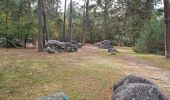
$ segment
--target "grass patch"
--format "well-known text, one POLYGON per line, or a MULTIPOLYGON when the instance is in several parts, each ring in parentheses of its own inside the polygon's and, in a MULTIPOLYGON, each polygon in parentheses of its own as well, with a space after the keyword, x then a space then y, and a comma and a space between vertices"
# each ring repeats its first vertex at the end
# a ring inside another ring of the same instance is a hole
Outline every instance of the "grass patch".
POLYGON ((164 56, 152 54, 141 53, 137 53, 133 52, 132 48, 126 47, 118 47, 118 50, 121 52, 117 55, 122 56, 127 55, 128 53, 128 55, 143 59, 144 60, 149 61, 147 62, 151 63, 156 67, 162 68, 169 71, 170 73, 170 60, 165 58, 164 56))
POLYGON ((152 63, 157 67, 162 68, 169 71, 170 73, 170 60, 165 58, 164 56, 149 54, 137 54, 137 56, 152 63))
MULTIPOLYGON (((26 49, 20 50, 16 49, 6 50, 0 50, 0 55, 2 55, 0 58, 0 100, 34 100, 41 96, 47 96, 59 92, 63 92, 68 95, 70 100, 110 100, 112 93, 112 85, 119 79, 124 76, 126 72, 123 68, 127 69, 132 63, 129 59, 129 54, 132 60, 134 60, 133 56, 134 57, 146 60, 162 68, 170 70, 169 69, 170 62, 166 60, 160 56, 144 54, 138 54, 133 52, 131 48, 123 47, 117 47, 119 52, 115 55, 111 55, 105 50, 100 50, 89 52, 80 51, 79 53, 67 53, 57 54, 37 53, 35 49, 24 50, 26 49)), ((128 69, 132 72, 134 69, 128 69)))
POLYGON ((97 100, 101 99, 105 100, 111 97, 112 90, 110 89, 115 81, 123 75, 119 71, 119 69, 116 64, 112 64, 112 62, 107 60, 103 60, 103 57, 108 57, 102 51, 99 53, 88 53, 80 54, 76 53, 66 54, 56 54, 52 55, 44 53, 42 54, 38 54, 34 55, 30 54, 23 55, 25 51, 24 50, 18 51, 14 51, 13 50, 6 52, 6 57, 0 57, 1 62, 0 65, 0 99, 4 100, 33 100, 41 96, 45 96, 59 92, 63 92, 67 94, 71 100, 92 100, 97 99, 97 100))

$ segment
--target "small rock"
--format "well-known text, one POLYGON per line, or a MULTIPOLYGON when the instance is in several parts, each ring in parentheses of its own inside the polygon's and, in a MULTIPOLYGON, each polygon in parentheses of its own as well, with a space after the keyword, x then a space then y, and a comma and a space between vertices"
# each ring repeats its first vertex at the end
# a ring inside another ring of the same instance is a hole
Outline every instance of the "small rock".
POLYGON ((53 95, 44 97, 41 97, 35 100, 68 100, 68 98, 65 94, 61 92, 62 93, 57 93, 53 95))
POLYGON ((46 49, 48 53, 55 53, 56 51, 50 47, 48 46, 46 49))

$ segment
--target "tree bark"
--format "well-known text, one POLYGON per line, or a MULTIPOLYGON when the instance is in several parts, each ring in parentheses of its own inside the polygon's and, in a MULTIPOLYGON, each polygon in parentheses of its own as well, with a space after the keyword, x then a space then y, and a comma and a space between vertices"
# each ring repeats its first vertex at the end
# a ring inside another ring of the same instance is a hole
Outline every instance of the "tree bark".
POLYGON ((44 26, 44 30, 46 38, 45 38, 47 42, 49 39, 49 35, 48 30, 47 21, 45 9, 45 0, 42 0, 42 6, 43 14, 44 26))
POLYGON ((70 0, 70 13, 69 24, 69 28, 70 38, 70 42, 72 42, 72 0, 70 0))
POLYGON ((43 51, 42 42, 42 31, 43 33, 42 29, 43 25, 42 27, 42 0, 38 0, 38 52, 42 52, 43 51))
POLYGON ((66 24, 66 12, 67 0, 65 0, 64 13, 64 18, 63 31, 63 39, 61 40, 65 41, 65 35, 66 33, 65 32, 66 28, 65 30, 66 24))
POLYGON ((165 40, 165 54, 166 58, 170 58, 170 1, 168 0, 164 0, 164 11, 165 15, 164 13, 165 19, 166 30, 166 34, 165 37, 166 35, 165 40))
POLYGON ((125 42, 124 41, 125 33, 122 32, 120 35, 119 45, 122 47, 124 46, 125 42))
POLYGON ((85 45, 86 43, 86 36, 88 33, 89 32, 88 27, 88 21, 89 13, 88 15, 89 9, 88 10, 89 4, 89 0, 87 0, 86 3, 86 11, 85 15, 86 13, 85 18, 85 31, 83 37, 82 44, 85 45))

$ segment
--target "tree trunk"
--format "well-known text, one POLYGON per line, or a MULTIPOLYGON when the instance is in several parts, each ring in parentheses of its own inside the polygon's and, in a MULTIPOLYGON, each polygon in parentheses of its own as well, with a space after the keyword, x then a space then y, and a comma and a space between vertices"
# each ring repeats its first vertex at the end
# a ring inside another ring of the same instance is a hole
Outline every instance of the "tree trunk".
POLYGON ((164 13, 165 17, 166 31, 166 35, 165 40, 166 38, 165 43, 165 54, 166 58, 170 58, 170 1, 168 0, 164 0, 164 11, 165 15, 164 13))
POLYGON ((67 0, 65 0, 64 13, 64 18, 63 31, 63 36, 62 40, 65 41, 65 35, 66 33, 65 32, 66 28, 65 30, 66 24, 66 10, 67 0))
POLYGON ((70 0, 70 13, 69 24, 69 28, 70 38, 70 42, 72 42, 72 0, 70 0))
POLYGON ((88 15, 89 8, 88 10, 89 4, 89 0, 87 0, 86 3, 86 10, 85 23, 85 31, 83 37, 82 44, 85 45, 86 43, 86 36, 88 33, 89 32, 88 27, 88 19, 89 13, 88 15))
POLYGON ((94 20, 93 20, 90 33, 90 41, 93 42, 93 34, 94 24, 94 20))
POLYGON ((8 16, 9 12, 7 11, 5 11, 6 17, 6 23, 8 23, 8 16))
POLYGON ((45 9, 45 0, 42 0, 42 5, 43 13, 44 27, 45 37, 47 38, 45 38, 47 42, 49 39, 49 35, 48 30, 47 21, 45 9))
POLYGON ((42 42, 42 26, 43 28, 42 23, 42 0, 38 0, 38 52, 42 52, 43 51, 42 42))
POLYGON ((28 34, 25 35, 24 44, 24 48, 27 48, 27 46, 28 34))
POLYGON ((81 43, 83 44, 85 33, 85 10, 86 2, 84 1, 83 11, 83 15, 82 26, 82 32, 81 43))
POLYGON ((125 42, 124 41, 125 33, 121 33, 120 36, 119 44, 122 48, 124 46, 125 42))

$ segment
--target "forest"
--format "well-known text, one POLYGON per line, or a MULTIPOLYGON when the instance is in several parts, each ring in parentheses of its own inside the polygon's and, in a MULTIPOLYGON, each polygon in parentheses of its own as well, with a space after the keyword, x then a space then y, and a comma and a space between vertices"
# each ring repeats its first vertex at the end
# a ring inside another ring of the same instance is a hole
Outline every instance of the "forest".
POLYGON ((170 60, 170 0, 0 0, 0 100, 49 100, 44 98, 35 99, 39 97, 51 95, 56 97, 62 95, 63 99, 49 99, 52 100, 126 100, 125 98, 131 98, 127 100, 167 100, 170 99, 170 60), (139 92, 142 87, 143 95, 135 97, 139 92), (132 89, 134 93, 128 94, 129 90, 126 89, 132 89), (154 89, 153 94, 149 94, 151 89, 154 89), (137 81, 136 84, 128 84, 137 81), (124 84, 121 89, 118 86, 124 84), (116 80, 125 77, 119 81, 116 80), (65 92, 67 96, 63 96, 65 92), (136 99, 132 99, 133 95, 136 99), (56 93, 60 94, 52 95, 56 93))
POLYGON ((134 47, 134 51, 138 52, 149 53, 154 53, 164 55, 165 53, 165 36, 164 13, 163 2, 156 0, 141 0, 137 1, 133 0, 96 0, 87 0, 79 2, 77 1, 72 1, 64 0, 66 1, 54 0, 40 0, 39 2, 36 0, 1 0, 0 3, 1 4, 0 8, 1 10, 0 15, 1 19, 0 28, 0 37, 5 38, 11 41, 20 42, 23 44, 27 41, 27 42, 31 42, 35 45, 38 40, 38 36, 40 35, 40 41, 44 41, 42 45, 45 45, 45 41, 51 40, 68 41, 74 40, 82 43, 83 44, 90 43, 94 43, 103 40, 113 40, 114 45, 134 47), (38 11, 43 12, 38 14, 38 11), (38 35, 39 30, 40 34, 38 35))

